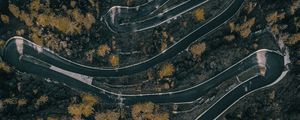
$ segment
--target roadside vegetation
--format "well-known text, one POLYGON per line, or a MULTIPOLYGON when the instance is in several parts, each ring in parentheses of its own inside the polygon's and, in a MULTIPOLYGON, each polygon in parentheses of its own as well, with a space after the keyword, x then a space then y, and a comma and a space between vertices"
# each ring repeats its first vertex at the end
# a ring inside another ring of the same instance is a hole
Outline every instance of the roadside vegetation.
POLYGON ((205 12, 203 8, 197 8, 194 12, 194 14, 196 21, 204 21, 205 19, 205 12))
POLYGON ((82 102, 78 104, 70 104, 68 108, 68 111, 71 116, 72 114, 72 119, 76 120, 81 119, 83 118, 81 117, 88 117, 92 115, 93 113, 94 115, 94 110, 93 106, 99 103, 99 100, 95 97, 90 94, 84 93, 82 94, 81 95, 81 100, 82 102))
POLYGON ((196 56, 197 57, 201 57, 201 55, 205 52, 206 48, 206 44, 204 42, 202 43, 198 43, 194 44, 190 47, 190 51, 195 59, 196 56))
POLYGON ((153 120, 169 120, 169 114, 165 112, 161 112, 159 109, 159 106, 154 104, 155 103, 149 102, 145 103, 140 103, 133 105, 131 111, 131 115, 133 120, 146 120, 144 119, 153 120))
POLYGON ((172 64, 168 63, 164 64, 163 64, 160 69, 158 73, 159 74, 159 78, 161 79, 165 77, 170 77, 174 74, 175 70, 174 66, 172 64))

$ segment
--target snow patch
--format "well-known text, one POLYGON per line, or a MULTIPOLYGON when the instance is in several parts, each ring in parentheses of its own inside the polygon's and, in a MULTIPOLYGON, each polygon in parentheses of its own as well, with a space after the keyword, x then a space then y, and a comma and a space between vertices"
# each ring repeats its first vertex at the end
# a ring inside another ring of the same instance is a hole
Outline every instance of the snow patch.
POLYGON ((113 24, 115 23, 116 11, 119 15, 121 11, 120 7, 115 7, 111 10, 110 15, 112 24, 113 24))
POLYGON ((36 49, 38 53, 42 53, 43 52, 43 48, 40 46, 36 45, 35 47, 35 51, 36 49))
POLYGON ((93 84, 92 83, 92 79, 94 78, 91 77, 76 73, 72 72, 59 68, 55 66, 51 66, 50 69, 65 75, 80 81, 89 85, 93 84))
POLYGON ((257 59, 257 61, 259 65, 266 65, 266 52, 264 51, 260 51, 262 52, 258 52, 256 57, 257 59))
POLYGON ((21 39, 17 38, 15 43, 16 43, 17 50, 20 55, 23 55, 23 49, 24 41, 21 39))

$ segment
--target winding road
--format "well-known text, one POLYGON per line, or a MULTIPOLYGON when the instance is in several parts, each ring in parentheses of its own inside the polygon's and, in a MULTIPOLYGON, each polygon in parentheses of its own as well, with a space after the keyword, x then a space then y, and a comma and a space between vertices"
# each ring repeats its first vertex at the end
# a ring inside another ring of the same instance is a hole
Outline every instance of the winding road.
POLYGON ((149 9, 140 9, 140 6, 134 7, 132 8, 117 6, 110 9, 103 18, 104 19, 106 24, 111 31, 116 33, 133 32, 143 31, 160 25, 169 21, 185 13, 194 9, 195 8, 200 6, 209 1, 210 0, 187 0, 176 6, 168 9, 162 10, 164 11, 153 16, 150 15, 156 11, 151 9, 153 6, 151 5, 155 4, 164 4, 168 2, 169 0, 168 1, 164 0, 155 0, 159 3, 154 3, 154 0, 144 5, 142 5, 149 8, 148 6, 152 6, 149 9), (135 15, 130 13, 143 14, 142 15, 138 17, 142 17, 146 15, 145 14, 149 14, 146 16, 150 16, 150 17, 136 21, 124 22, 119 23, 120 19, 130 16, 133 18, 138 15, 135 15), (130 15, 127 14, 129 13, 130 15))
MULTIPOLYGON (((254 66, 259 66, 265 70, 263 73, 258 72, 229 91, 208 109, 198 116, 196 119, 201 119, 205 120, 214 119, 218 117, 232 105, 247 94, 272 85, 281 80, 287 72, 286 68, 286 55, 276 51, 265 49, 259 50, 251 54, 215 76, 201 83, 186 89, 176 91, 145 94, 130 94, 116 93, 99 87, 95 84, 94 77, 114 77, 134 74, 145 70, 165 60, 173 57, 188 47, 192 43, 204 37, 209 33, 216 29, 236 14, 245 0, 233 0, 233 2, 222 12, 209 21, 186 36, 163 52, 145 61, 128 66, 112 69, 107 69, 82 65, 66 59, 46 48, 37 45, 21 37, 14 37, 8 40, 5 45, 2 52, 2 59, 11 66, 20 71, 34 74, 55 80, 72 88, 87 92, 91 92, 100 96, 104 100, 127 105, 131 105, 140 102, 151 101, 155 103, 167 103, 172 104, 190 102, 194 101, 204 95, 209 91, 229 79, 238 75, 244 71, 254 66)), ((184 12, 189 8, 199 5, 206 1, 191 0, 170 11, 170 13, 166 12, 167 16, 175 16, 184 12)), ((137 25, 142 26, 138 29, 144 30, 149 28, 148 24, 155 24, 164 22, 164 19, 148 19, 148 22, 135 23, 128 26, 135 28, 137 25)), ((148 4, 151 5, 155 3, 161 5, 166 3, 162 0, 158 0, 153 3, 149 2, 148 4)), ((118 28, 118 32, 122 32, 122 28, 118 28)), ((130 28, 128 28, 134 31, 139 30, 130 28)))
MULTIPOLYGON (((98 77, 96 76, 103 77, 115 77, 120 76, 129 75, 143 71, 155 65, 175 56, 179 53, 184 50, 192 43, 203 37, 209 33, 216 29, 232 17, 238 11, 244 0, 236 0, 227 7, 223 12, 192 32, 168 48, 164 51, 147 60, 134 64, 122 67, 116 68, 107 69, 87 66, 73 62, 62 57, 58 55, 46 48, 40 47, 32 47, 37 45, 33 43, 25 40, 22 44, 22 47, 27 50, 22 51, 22 54, 32 56, 37 58, 45 62, 68 71, 69 71, 89 76, 98 77)), ((3 53, 3 56, 9 55, 17 57, 20 54, 12 51, 12 50, 17 48, 13 45, 18 43, 13 40, 9 40, 7 43, 3 53)))

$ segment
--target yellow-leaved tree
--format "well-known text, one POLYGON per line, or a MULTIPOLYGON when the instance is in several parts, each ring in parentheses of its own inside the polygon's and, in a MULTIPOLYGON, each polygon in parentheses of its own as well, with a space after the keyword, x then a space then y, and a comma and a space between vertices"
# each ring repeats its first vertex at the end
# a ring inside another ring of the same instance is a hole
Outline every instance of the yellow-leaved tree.
POLYGON ((112 50, 111 49, 107 44, 103 44, 99 46, 97 50, 97 55, 103 57, 107 54, 110 54, 108 53, 112 50))
POLYGON ((109 58, 110 64, 111 62, 112 67, 117 67, 119 64, 119 56, 117 55, 110 55, 109 58))
POLYGON ((159 73, 158 71, 160 79, 164 78, 165 77, 169 77, 173 75, 175 71, 175 69, 173 65, 169 63, 165 63, 167 64, 163 64, 160 68, 159 73))
POLYGON ((206 45, 203 41, 203 43, 198 43, 194 44, 190 47, 190 51, 193 55, 193 57, 201 56, 205 51, 206 49, 206 45))
POLYGON ((111 111, 107 111, 107 112, 96 113, 95 118, 95 120, 119 120, 120 116, 120 113, 111 111))
POLYGON ((143 119, 152 120, 169 120, 169 114, 165 112, 163 113, 161 113, 157 112, 159 108, 159 106, 154 104, 155 103, 149 102, 145 103, 139 103, 132 106, 131 113, 133 120, 145 120, 143 119))
POLYGON ((194 12, 195 19, 198 21, 202 21, 205 20, 205 12, 203 8, 197 8, 194 12))

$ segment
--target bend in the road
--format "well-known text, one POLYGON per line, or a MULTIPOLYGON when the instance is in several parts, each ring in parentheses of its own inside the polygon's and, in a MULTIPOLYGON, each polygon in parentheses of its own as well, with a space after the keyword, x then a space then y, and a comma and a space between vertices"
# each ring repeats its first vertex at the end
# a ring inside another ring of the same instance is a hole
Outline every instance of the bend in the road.
POLYGON ((217 16, 210 21, 205 24, 192 32, 182 39, 171 46, 163 52, 147 60, 131 65, 118 68, 112 68, 114 69, 108 68, 102 68, 87 66, 73 62, 62 57, 56 54, 48 49, 42 47, 42 49, 35 49, 41 47, 23 38, 16 37, 9 40, 5 46, 4 53, 3 55, 10 54, 15 54, 10 50, 7 49, 10 47, 12 47, 11 44, 16 44, 16 39, 23 40, 23 46, 25 50, 24 54, 30 55, 35 57, 50 64, 69 71, 89 76, 98 77, 96 76, 111 77, 115 77, 120 76, 129 75, 143 71, 155 65, 175 56, 180 52, 188 47, 192 43, 202 37, 206 35, 220 26, 234 15, 239 10, 241 5, 243 4, 244 0, 235 0, 229 7, 217 16))

